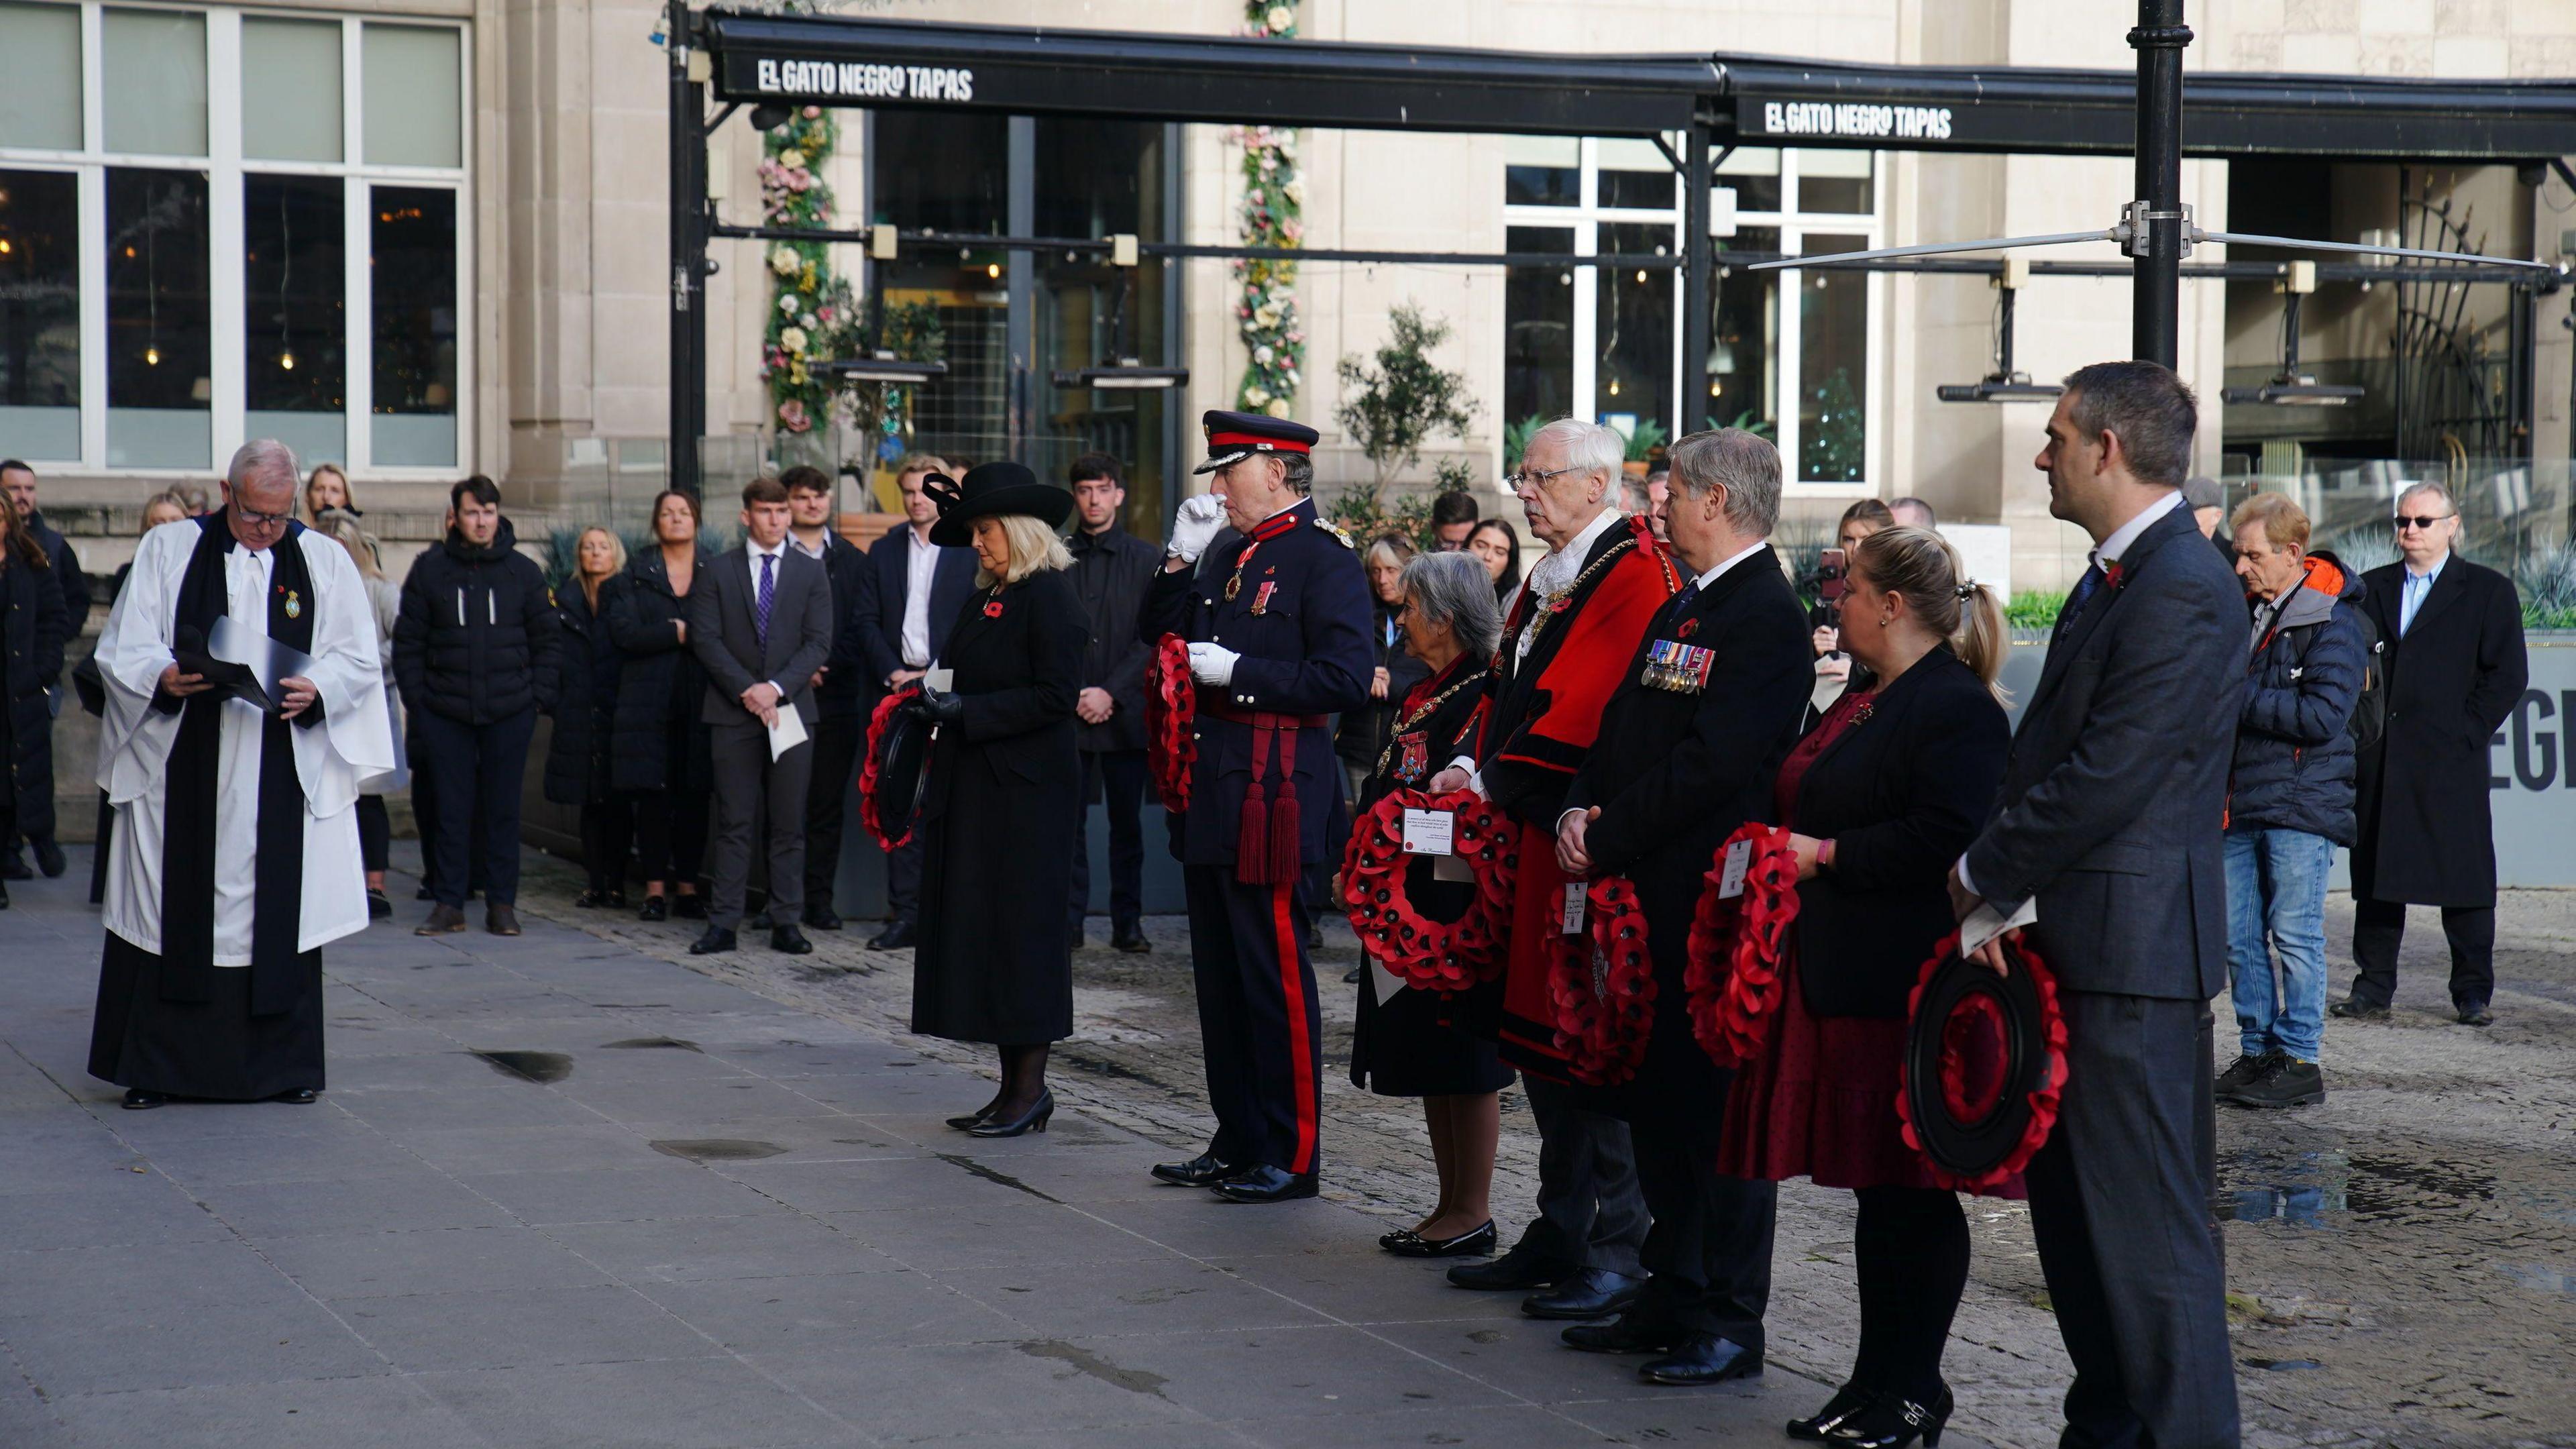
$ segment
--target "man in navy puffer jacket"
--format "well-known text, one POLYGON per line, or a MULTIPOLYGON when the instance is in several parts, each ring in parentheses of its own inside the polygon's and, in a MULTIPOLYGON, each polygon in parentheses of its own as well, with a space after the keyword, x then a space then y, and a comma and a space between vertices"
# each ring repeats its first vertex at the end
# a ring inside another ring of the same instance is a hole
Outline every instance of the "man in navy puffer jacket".
POLYGON ((2288 496, 2266 493, 2247 499, 2232 516, 2237 568, 2251 599, 2251 649, 2233 762, 2225 848, 2232 995, 2243 1053, 2216 1081, 2217 1096, 2249 1107, 2295 1106, 2322 1100, 2325 1090, 2318 1064, 2325 988, 2323 901, 2335 847, 2354 841, 2356 748, 2348 729, 2367 669, 2360 576, 2326 553, 2308 553, 2309 519, 2288 496))

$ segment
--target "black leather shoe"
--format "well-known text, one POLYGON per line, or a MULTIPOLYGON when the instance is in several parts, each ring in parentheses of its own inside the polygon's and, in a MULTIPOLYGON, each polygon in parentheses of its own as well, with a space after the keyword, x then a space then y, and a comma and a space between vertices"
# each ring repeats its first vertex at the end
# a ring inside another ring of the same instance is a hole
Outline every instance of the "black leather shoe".
POLYGON ((829 906, 809 906, 802 913, 802 925, 816 930, 837 931, 844 929, 844 922, 829 906))
POLYGON ((1407 1230, 1393 1245, 1381 1238, 1381 1246, 1396 1256, 1411 1258, 1435 1258, 1485 1256, 1493 1253, 1497 1239, 1495 1225, 1489 1221, 1465 1233, 1442 1239, 1427 1238, 1407 1230))
POLYGON ((2390 1019, 2390 1011, 2388 1005, 2371 1003, 2356 997, 2348 997, 2329 1006, 2329 1013, 2337 1018, 2368 1021, 2386 1021, 2390 1019))
POLYGON ((1354 967, 1347 971, 1342 979, 1344 985, 1356 985, 1367 976, 1367 967, 1363 965, 1354 967))
POLYGON ((765 932, 773 929, 775 924, 770 912, 765 908, 745 921, 740 929, 744 929, 755 932, 765 932))
POLYGON ((665 895, 658 893, 653 893, 645 896, 638 913, 639 919, 646 922, 662 922, 669 918, 668 904, 665 895))
POLYGON ((429 901, 435 899, 435 892, 425 884, 416 889, 414 897, 415 901, 429 901))
POLYGON ((1930 1404, 1914 1402, 1892 1392, 1879 1393, 1826 1436, 1827 1443, 1856 1446, 1860 1449, 1909 1449, 1919 1438, 1927 1449, 1936 1449, 1954 1406, 1954 1397, 1945 1385, 1930 1404))
POLYGON ((738 946, 737 933, 733 930, 711 925, 689 948, 689 955, 707 955, 734 951, 738 946))
POLYGON ((581 909, 598 909, 606 907, 608 903, 608 893, 598 889, 585 889, 576 896, 573 905, 581 909))
POLYGON ((2483 1027, 2491 1025, 2494 1019, 2488 1007, 2482 1003, 2459 1006, 2457 1010, 2457 1020, 2462 1024, 2474 1027, 2483 1027))
POLYGON ((435 905, 423 924, 415 929, 415 934, 426 936, 457 933, 466 930, 466 918, 460 908, 441 903, 435 905))
POLYGON ((1448 1270, 1447 1279, 1453 1286, 1474 1291, 1528 1291, 1553 1284, 1577 1271, 1571 1265, 1517 1244, 1501 1256, 1487 1263, 1455 1266, 1448 1270))
POLYGON ((294 1105, 313 1105, 317 1100, 317 1094, 314 1089, 302 1088, 279 1093, 267 1099, 272 1102, 294 1105))
POLYGON ((393 904, 382 890, 368 890, 366 893, 370 920, 389 919, 393 914, 393 904))
POLYGON ((1113 936, 1112 947, 1117 951, 1133 954, 1144 954, 1153 952, 1152 944, 1139 927, 1131 927, 1113 936))
POLYGON ((121 1106, 126 1110, 151 1110, 165 1105, 168 1100, 167 1095, 130 1088, 124 1095, 121 1106))
POLYGON ((678 893, 673 900, 670 908, 672 916, 682 919, 702 920, 707 919, 707 906, 703 896, 693 893, 678 893))
POLYGON ((1163 1182, 1188 1187, 1209 1187, 1244 1170, 1242 1164, 1225 1162, 1211 1150, 1183 1162, 1158 1164, 1150 1168, 1150 1175, 1163 1182))
POLYGON ((44 877, 50 879, 58 878, 66 873, 67 861, 64 853, 57 841, 48 838, 31 842, 38 869, 44 877))
POLYGON ((1607 1322, 1575 1324, 1563 1330, 1559 1338, 1566 1346, 1586 1352, 1612 1354, 1669 1353, 1675 1346, 1675 1335, 1668 1329, 1639 1322, 1635 1315, 1623 1315, 1607 1322))
POLYGON ((33 874, 23 858, 15 849, 0 853, 0 881, 25 881, 33 878, 33 874))
POLYGON ((914 945, 915 933, 912 923, 898 920, 889 924, 886 928, 866 943, 867 949, 887 951, 909 949, 914 945))
POLYGON ((1651 1383, 1678 1386, 1705 1386, 1761 1374, 1763 1363, 1761 1354, 1713 1334, 1697 1333, 1680 1338, 1669 1355, 1644 1363, 1638 1370, 1640 1378, 1651 1383))
POLYGON ((773 950, 790 955, 811 955, 815 949, 796 924, 775 925, 770 932, 770 944, 773 950))
POLYGON ((1050 1090, 1042 1090, 1041 1096, 1027 1111, 1016 1117, 1007 1118, 997 1113, 966 1129, 968 1135, 979 1138, 1005 1138, 1016 1137, 1032 1132, 1044 1134, 1056 1105, 1050 1090))
POLYGON ((974 1113, 945 1119, 945 1125, 954 1130, 966 1131, 983 1122, 990 1116, 997 1105, 998 1101, 979 1109, 974 1113))
POLYGON ((1871 1404, 1876 1396, 1874 1391, 1853 1383, 1844 1383, 1821 1409, 1809 1417, 1786 1421, 1785 1430, 1790 1439, 1811 1442, 1828 1440, 1837 1428, 1871 1404))
POLYGON ((1549 1290, 1532 1295, 1521 1303, 1521 1312, 1530 1317, 1553 1320, 1594 1320, 1622 1313, 1638 1299, 1645 1285, 1645 1279, 1608 1270, 1586 1268, 1562 1278, 1549 1290))
POLYGON ((488 933, 499 936, 515 937, 523 934, 523 929, 515 913, 514 905, 510 903, 487 903, 486 928, 488 933))
POLYGON ((1265 1164, 1247 1168, 1213 1185, 1211 1191, 1225 1201, 1249 1204, 1267 1204, 1317 1197, 1319 1190, 1318 1174, 1312 1172, 1298 1174, 1265 1164))

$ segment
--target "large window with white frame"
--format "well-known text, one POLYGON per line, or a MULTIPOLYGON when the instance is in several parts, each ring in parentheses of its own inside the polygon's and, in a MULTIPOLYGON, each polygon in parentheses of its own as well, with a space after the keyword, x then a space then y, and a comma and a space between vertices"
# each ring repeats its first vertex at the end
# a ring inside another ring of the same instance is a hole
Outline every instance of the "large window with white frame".
MULTIPOLYGON (((1880 385, 1871 347, 1881 288, 1877 275, 1851 272, 1754 272, 1724 267, 1724 252, 1797 253, 1877 247, 1884 231, 1874 155, 1854 150, 1714 149, 1718 186, 1733 192, 1733 234, 1721 237, 1710 354, 1697 360, 1682 356, 1683 279, 1678 269, 1591 267, 1511 269, 1506 285, 1505 415, 1510 419, 1568 414, 1669 437, 1710 426, 1740 426, 1774 438, 1801 485, 1867 487, 1878 426, 1880 385)), ((1681 181, 1664 152, 1646 139, 1507 138, 1505 178, 1506 247, 1514 251, 1672 256, 1680 245, 1681 181)))
POLYGON ((470 428, 471 328, 460 326, 461 299, 471 295, 466 231, 468 33, 458 24, 293 13, 0 0, 0 455, 95 472, 205 472, 249 437, 281 437, 308 461, 337 460, 366 475, 454 471, 470 428))

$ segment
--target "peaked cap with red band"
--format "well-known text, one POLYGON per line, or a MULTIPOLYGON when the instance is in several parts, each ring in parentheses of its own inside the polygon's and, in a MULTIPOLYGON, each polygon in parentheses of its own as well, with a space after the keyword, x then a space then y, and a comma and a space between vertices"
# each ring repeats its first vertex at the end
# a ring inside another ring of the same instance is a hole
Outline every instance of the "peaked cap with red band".
POLYGON ((1316 430, 1299 423, 1262 414, 1209 409, 1203 416, 1203 427, 1210 457, 1193 471, 1195 475, 1213 472, 1260 452, 1309 454, 1320 436, 1316 430))

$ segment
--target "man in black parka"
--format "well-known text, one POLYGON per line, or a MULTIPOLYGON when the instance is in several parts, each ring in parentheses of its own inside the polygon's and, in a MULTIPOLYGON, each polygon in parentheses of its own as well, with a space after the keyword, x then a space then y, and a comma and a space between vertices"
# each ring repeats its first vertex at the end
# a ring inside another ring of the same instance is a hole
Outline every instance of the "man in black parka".
MULTIPOLYGON (((1146 774, 1145 669, 1150 650, 1135 626, 1148 588, 1163 559, 1159 548, 1125 530, 1120 520, 1126 499, 1122 464, 1110 455, 1094 453, 1077 458, 1069 470, 1076 525, 1066 542, 1073 561, 1069 576, 1091 622, 1077 702, 1078 740, 1083 766, 1082 798, 1102 800, 1108 824, 1112 946, 1127 953, 1152 950, 1141 928, 1142 802, 1146 774)), ((1087 809, 1076 825, 1069 910, 1069 937, 1079 945, 1089 897, 1087 809)))
POLYGON ((514 531, 500 513, 500 491, 492 481, 477 474, 451 489, 454 522, 444 542, 419 556, 405 582, 394 634, 394 670, 422 752, 428 757, 442 827, 436 838, 435 904, 418 934, 461 932, 470 848, 470 823, 479 820, 488 868, 486 929, 503 936, 520 934, 515 912, 523 773, 537 713, 552 677, 559 621, 538 564, 516 552, 514 531))
MULTIPOLYGON (((58 591, 63 607, 64 642, 76 641, 84 631, 90 609, 90 584, 70 543, 44 520, 36 499, 36 473, 22 460, 0 459, 0 506, 13 507, 46 555, 48 580, 58 591)), ((32 848, 39 868, 48 879, 61 876, 68 865, 54 832, 50 799, 54 787, 49 751, 44 762, 19 781, 21 789, 40 788, 48 802, 43 811, 23 815, 15 832, 0 833, 0 879, 25 879, 30 874, 17 853, 21 833, 32 848)), ((44 694, 48 721, 61 712, 60 684, 49 681, 44 694)))
POLYGON ((2518 596, 2510 578, 2459 557, 2453 549, 2460 526, 2456 503, 2441 484, 2416 483, 2398 500, 2395 528, 2402 561, 2366 572, 2364 609, 2377 631, 2387 676, 2384 732, 2356 761, 2358 832, 2349 863, 2355 906, 2353 952, 2358 970, 2350 995, 2331 1010, 2346 1018, 2385 1017, 2393 992, 2407 904, 2439 906, 2452 958, 2450 997, 2459 1021, 2480 1027, 2490 1022, 2497 877, 2489 795, 2489 742, 2523 697, 2529 674, 2518 596))

